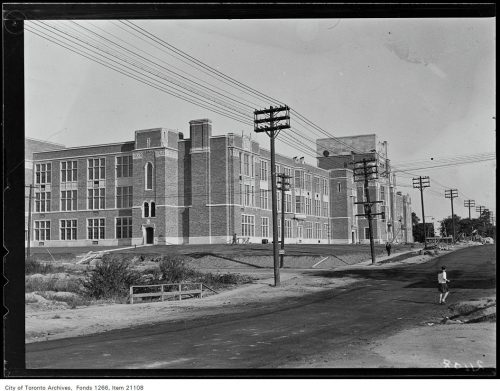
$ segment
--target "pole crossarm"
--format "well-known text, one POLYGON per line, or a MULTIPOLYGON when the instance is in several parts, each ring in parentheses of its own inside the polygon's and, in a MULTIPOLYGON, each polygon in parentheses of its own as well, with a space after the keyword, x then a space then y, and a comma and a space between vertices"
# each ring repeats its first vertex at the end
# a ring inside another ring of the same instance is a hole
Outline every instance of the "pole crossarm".
POLYGON ((445 198, 448 198, 453 199, 458 197, 458 190, 456 189, 448 189, 450 190, 445 190, 445 198))
POLYGON ((413 183, 413 187, 419 189, 430 187, 430 180, 428 176, 423 176, 425 177, 420 176, 420 177, 412 179, 413 183))

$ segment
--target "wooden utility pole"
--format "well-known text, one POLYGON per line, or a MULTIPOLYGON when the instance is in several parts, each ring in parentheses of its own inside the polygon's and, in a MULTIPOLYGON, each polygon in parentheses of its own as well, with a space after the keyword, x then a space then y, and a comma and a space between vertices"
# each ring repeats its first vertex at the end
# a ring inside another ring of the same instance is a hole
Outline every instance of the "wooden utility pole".
POLYGON ((468 208, 469 216, 469 220, 471 220, 471 207, 474 207, 475 205, 475 201, 473 200, 465 200, 464 203, 464 207, 466 207, 468 208))
POLYGON ((275 108, 271 105, 269 109, 259 110, 254 110, 254 132, 264 132, 270 137, 271 169, 271 184, 272 200, 273 250, 275 287, 280 286, 279 257, 278 249, 277 212, 276 174, 275 155, 275 139, 281 130, 290 128, 290 123, 289 106, 284 106, 275 108))
POLYGON ((354 162, 354 182, 364 182, 365 202, 356 202, 355 204, 364 204, 364 214, 358 214, 355 216, 362 216, 366 217, 368 221, 370 245, 371 252, 372 264, 375 264, 375 256, 373 234, 373 227, 372 220, 374 215, 384 215, 384 213, 372 213, 372 205, 383 201, 371 201, 369 191, 369 180, 373 180, 378 178, 378 167, 376 159, 369 159, 363 158, 363 161, 354 162))
POLYGON ((291 177, 282 173, 277 175, 278 179, 279 190, 281 190, 281 244, 280 255, 280 268, 283 268, 284 264, 284 251, 285 229, 285 191, 290 190, 290 185, 289 180, 291 177))
POLYGON ((430 180, 428 176, 423 177, 419 176, 418 178, 413 178, 413 188, 418 188, 420 191, 421 195, 421 199, 422 217, 423 223, 424 245, 424 249, 427 249, 427 245, 425 228, 426 226, 425 219, 424 204, 423 193, 423 189, 427 187, 430 187, 430 180))
POLYGON ((28 216, 28 224, 27 245, 27 250, 26 254, 27 256, 26 260, 29 261, 30 257, 30 251, 31 231, 31 220, 32 196, 33 186, 31 183, 29 186, 29 202, 28 211, 29 209, 28 216))
POLYGON ((445 190, 445 198, 450 198, 451 202, 451 213, 452 211, 451 217, 452 221, 453 237, 453 242, 455 242, 455 234, 456 236, 455 229, 455 224, 453 206, 453 199, 458 197, 458 190, 456 189, 448 189, 450 190, 445 190))

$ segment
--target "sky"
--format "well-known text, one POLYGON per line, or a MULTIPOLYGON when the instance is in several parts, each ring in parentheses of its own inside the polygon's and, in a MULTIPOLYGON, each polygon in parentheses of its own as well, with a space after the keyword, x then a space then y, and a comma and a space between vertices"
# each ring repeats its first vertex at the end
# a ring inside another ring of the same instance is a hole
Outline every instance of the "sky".
MULTIPOLYGON (((460 197, 454 200, 454 213, 462 217, 469 217, 463 200, 470 199, 496 213, 496 160, 447 167, 419 169, 423 163, 476 154, 496 152, 495 71, 495 18, 461 18, 395 19, 379 19, 170 20, 141 20, 132 22, 162 40, 226 75, 285 104, 333 136, 338 137, 375 133, 379 141, 388 141, 388 154, 393 166, 408 164, 415 169, 397 175, 398 190, 411 195, 413 211, 421 218, 420 192, 412 188, 412 177, 429 176, 431 187, 424 190, 425 222, 436 222, 451 215, 451 203, 444 195, 445 189, 458 189, 460 197)), ((269 149, 269 139, 263 134, 254 134, 252 124, 239 122, 150 87, 36 35, 53 27, 74 34, 78 31, 90 34, 69 21, 25 21, 25 136, 74 146, 134 140, 134 130, 160 127, 177 129, 187 135, 191 119, 211 118, 214 135, 231 132, 252 135, 263 148, 269 149)), ((78 21, 79 25, 109 37, 113 36, 133 51, 158 64, 167 64, 204 80, 208 78, 172 56, 163 47, 150 45, 125 30, 125 25, 115 21, 78 21)), ((306 162, 315 165, 315 158, 284 143, 292 135, 298 139, 305 136, 309 141, 327 137, 309 128, 294 126, 297 121, 292 112, 290 121, 293 128, 281 132, 277 140, 277 152, 289 156, 305 156, 306 162)), ((228 87, 235 97, 248 99, 248 116, 253 118, 253 109, 268 108, 269 102, 251 97, 228 87)), ((214 86, 223 86, 220 80, 210 79, 214 86)), ((472 217, 479 215, 473 209, 472 217)))

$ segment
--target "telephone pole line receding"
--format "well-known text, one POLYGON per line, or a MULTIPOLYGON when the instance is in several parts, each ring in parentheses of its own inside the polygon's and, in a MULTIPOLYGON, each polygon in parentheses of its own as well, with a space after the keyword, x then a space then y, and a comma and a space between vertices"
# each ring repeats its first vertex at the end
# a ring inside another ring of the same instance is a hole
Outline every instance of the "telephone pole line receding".
POLYGON ((427 247, 427 244, 425 230, 426 225, 425 222, 424 202, 423 195, 423 189, 427 187, 430 187, 430 180, 428 176, 424 177, 420 176, 417 178, 413 178, 413 188, 417 188, 420 190, 421 196, 422 219, 423 221, 424 243, 424 249, 428 248, 427 247))
POLYGON ((450 190, 445 190, 445 198, 450 198, 451 202, 451 209, 452 213, 451 217, 452 221, 453 237, 453 242, 455 242, 455 223, 454 218, 453 203, 453 199, 458 197, 458 190, 456 189, 448 189, 450 190))
POLYGON ((364 214, 358 214, 355 216, 362 216, 368 218, 369 234, 370 244, 372 263, 373 265, 375 262, 375 256, 373 234, 373 227, 372 220, 374 215, 382 215, 385 213, 372 213, 372 205, 383 201, 371 201, 369 191, 369 180, 374 180, 378 178, 378 167, 376 159, 369 159, 363 158, 363 161, 353 162, 354 166, 353 173, 355 182, 364 182, 365 202, 356 202, 356 204, 364 204, 364 214))
POLYGON ((289 106, 276 107, 270 106, 270 109, 258 110, 254 110, 254 132, 264 132, 269 136, 270 140, 271 168, 271 176, 273 231, 273 250, 275 287, 280 286, 279 257, 278 250, 277 211, 276 175, 275 152, 275 139, 281 130, 290 128, 290 123, 289 106))
POLYGON ((479 212, 479 216, 480 218, 482 214, 486 209, 486 207, 484 206, 476 206, 476 212, 479 212))
POLYGON ((468 208, 469 216, 469 220, 471 220, 471 208, 474 207, 475 207, 475 200, 465 200, 464 203, 464 207, 466 207, 468 208))
POLYGON ((290 191, 290 184, 289 180, 291 177, 282 173, 277 175, 278 179, 278 183, 279 187, 278 188, 281 192, 281 247, 279 252, 280 258, 280 268, 283 268, 284 264, 284 251, 285 229, 285 191, 290 191))

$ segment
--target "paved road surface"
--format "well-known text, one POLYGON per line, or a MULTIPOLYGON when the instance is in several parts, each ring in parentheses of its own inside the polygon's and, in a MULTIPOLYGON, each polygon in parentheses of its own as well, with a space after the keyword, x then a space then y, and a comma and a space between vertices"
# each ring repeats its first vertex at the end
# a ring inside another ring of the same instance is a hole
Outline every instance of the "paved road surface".
POLYGON ((319 276, 340 278, 344 276, 353 276, 362 278, 359 282, 345 287, 288 300, 242 306, 240 312, 230 315, 216 315, 197 319, 188 323, 183 321, 167 322, 108 332, 97 335, 26 344, 27 368, 119 369, 134 368, 154 369, 165 368, 274 368, 290 366, 306 357, 316 357, 322 353, 345 352, 351 349, 363 349, 370 340, 390 335, 403 329, 416 326, 427 320, 437 319, 446 314, 446 308, 437 304, 436 272, 446 264, 451 285, 450 303, 482 297, 492 293, 496 286, 495 273, 496 264, 494 245, 465 248, 426 263, 383 269, 375 267, 369 269, 329 271, 323 270, 303 272, 319 276))

